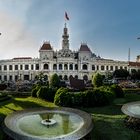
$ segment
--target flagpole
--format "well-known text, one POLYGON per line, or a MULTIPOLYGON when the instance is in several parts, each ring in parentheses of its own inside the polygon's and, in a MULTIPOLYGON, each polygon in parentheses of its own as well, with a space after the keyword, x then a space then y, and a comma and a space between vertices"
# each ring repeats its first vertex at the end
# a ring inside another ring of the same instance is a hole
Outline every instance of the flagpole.
POLYGON ((64 22, 64 26, 66 29, 66 13, 65 11, 64 22))
POLYGON ((65 13, 65 29, 66 27, 67 22, 69 19, 69 17, 66 11, 65 13))

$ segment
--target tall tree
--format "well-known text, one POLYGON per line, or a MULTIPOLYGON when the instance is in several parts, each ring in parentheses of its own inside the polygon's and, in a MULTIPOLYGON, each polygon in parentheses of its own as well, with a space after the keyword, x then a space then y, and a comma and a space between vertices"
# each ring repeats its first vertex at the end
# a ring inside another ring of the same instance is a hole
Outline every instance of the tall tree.
POLYGON ((102 86, 103 82, 103 76, 101 74, 97 73, 93 76, 92 83, 95 87, 99 87, 102 86))
POLYGON ((60 80, 58 75, 57 74, 53 74, 50 79, 49 84, 50 82, 50 87, 59 87, 60 85, 60 80))
POLYGON ((124 78, 122 79, 126 78, 125 79, 129 76, 129 72, 127 70, 123 69, 117 69, 119 70, 115 70, 113 74, 113 77, 118 78, 124 78))

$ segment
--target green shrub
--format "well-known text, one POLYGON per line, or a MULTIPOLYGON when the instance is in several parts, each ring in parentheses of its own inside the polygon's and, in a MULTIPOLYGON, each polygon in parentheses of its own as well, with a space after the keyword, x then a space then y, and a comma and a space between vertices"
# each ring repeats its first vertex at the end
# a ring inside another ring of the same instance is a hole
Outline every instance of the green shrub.
POLYGON ((90 107, 101 106, 110 104, 113 100, 115 96, 113 92, 108 91, 102 88, 97 88, 93 90, 89 90, 82 92, 70 92, 68 89, 64 88, 60 88, 59 90, 58 88, 57 94, 56 92, 54 103, 57 105, 61 106, 78 107, 90 107))
POLYGON ((3 83, 1 83, 0 86, 0 90, 5 90, 7 87, 7 85, 3 83))
POLYGON ((71 106, 75 107, 76 105, 76 107, 81 106, 83 106, 83 92, 68 92, 69 96, 70 96, 72 101, 71 106))
POLYGON ((103 84, 103 76, 101 74, 97 73, 93 76, 92 82, 93 86, 98 87, 102 86, 103 84))
POLYGON ((82 93, 83 101, 83 106, 86 107, 91 107, 95 106, 95 96, 93 95, 95 95, 93 90, 87 90, 82 93))
POLYGON ((47 100, 53 102, 54 100, 55 95, 57 90, 57 86, 56 88, 51 87, 53 88, 48 87, 50 88, 47 88, 46 99, 47 100))
POLYGON ((120 86, 118 85, 114 85, 116 84, 112 85, 110 89, 112 93, 113 92, 116 96, 117 98, 121 98, 124 97, 124 92, 120 86))
POLYGON ((4 94, 0 93, 0 102, 3 102, 11 99, 12 97, 9 95, 2 93, 4 94))
POLYGON ((51 88, 52 87, 60 87, 60 80, 57 74, 53 74, 51 77, 49 83, 51 88))
POLYGON ((107 99, 105 95, 105 91, 98 89, 94 89, 94 93, 93 91, 95 98, 95 100, 94 101, 96 106, 98 106, 107 105, 108 103, 106 99, 107 99))
POLYGON ((47 86, 42 86, 37 92, 37 97, 42 99, 46 99, 47 92, 48 88, 47 86))
POLYGON ((37 94, 38 90, 42 87, 38 85, 34 85, 31 92, 31 96, 33 97, 37 97, 37 94))
POLYGON ((56 95, 58 95, 63 92, 65 93, 69 91, 69 89, 67 88, 62 87, 58 89, 56 93, 56 95))
POLYGON ((61 88, 59 89, 58 89, 56 93, 54 98, 54 102, 56 105, 63 106, 70 106, 71 103, 72 105, 72 99, 71 94, 68 93, 69 90, 66 88, 61 88))
POLYGON ((47 86, 44 86, 40 87, 40 88, 37 92, 36 94, 38 98, 39 98, 49 101, 54 101, 54 97, 57 90, 57 88, 51 88, 47 86))

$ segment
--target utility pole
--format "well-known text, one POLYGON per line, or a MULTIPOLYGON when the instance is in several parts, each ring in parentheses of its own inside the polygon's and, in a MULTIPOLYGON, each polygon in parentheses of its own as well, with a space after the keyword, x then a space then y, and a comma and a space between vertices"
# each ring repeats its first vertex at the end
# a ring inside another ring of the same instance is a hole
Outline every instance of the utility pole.
POLYGON ((130 62, 130 49, 129 47, 128 54, 128 62, 130 62))

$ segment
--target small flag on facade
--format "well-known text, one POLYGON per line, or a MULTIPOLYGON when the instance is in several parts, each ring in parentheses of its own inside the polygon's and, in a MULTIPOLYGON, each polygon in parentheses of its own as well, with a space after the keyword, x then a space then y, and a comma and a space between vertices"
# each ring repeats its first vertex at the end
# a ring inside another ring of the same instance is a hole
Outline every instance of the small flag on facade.
POLYGON ((69 20, 69 18, 67 12, 65 12, 65 19, 68 20, 69 20))

